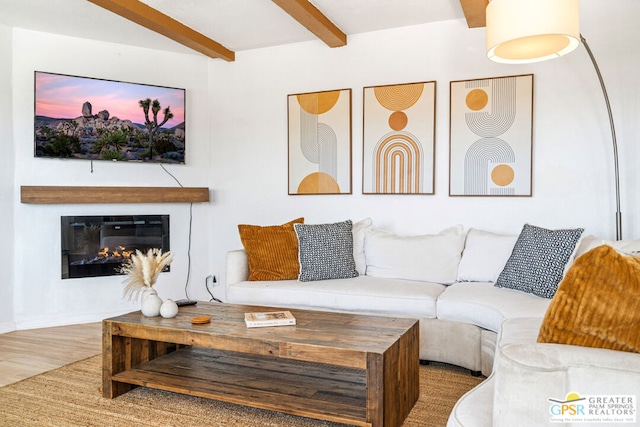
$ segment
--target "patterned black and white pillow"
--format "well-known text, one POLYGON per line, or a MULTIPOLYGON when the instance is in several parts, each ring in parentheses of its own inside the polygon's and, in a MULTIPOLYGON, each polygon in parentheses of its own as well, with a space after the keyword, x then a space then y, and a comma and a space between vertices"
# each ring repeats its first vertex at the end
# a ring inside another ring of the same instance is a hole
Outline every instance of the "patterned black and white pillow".
POLYGON ((525 224, 517 240, 511 255, 494 286, 514 289, 546 298, 553 298, 558 286, 564 275, 565 269, 572 257, 584 229, 572 229, 550 230, 525 224))
POLYGON ((294 228, 298 237, 300 270, 298 280, 303 282, 321 280, 348 278, 355 277, 359 275, 356 269, 353 250, 352 220, 329 224, 294 224, 294 228))

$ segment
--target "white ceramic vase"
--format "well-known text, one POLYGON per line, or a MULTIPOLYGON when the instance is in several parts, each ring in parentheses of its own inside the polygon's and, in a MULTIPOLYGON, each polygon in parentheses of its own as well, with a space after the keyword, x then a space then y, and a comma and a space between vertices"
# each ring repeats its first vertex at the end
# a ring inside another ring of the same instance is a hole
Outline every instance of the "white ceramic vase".
POLYGON ((143 297, 141 307, 142 314, 147 317, 154 317, 159 315, 161 306, 163 303, 162 299, 155 293, 151 293, 143 297))
POLYGON ((157 295, 157 291, 151 287, 145 287, 147 288, 143 290, 141 296, 141 300, 143 300, 149 295, 157 295))
POLYGON ((178 312, 178 306, 176 302, 170 299, 167 299, 167 300, 163 302, 160 308, 160 313, 163 318, 172 318, 176 316, 178 312))

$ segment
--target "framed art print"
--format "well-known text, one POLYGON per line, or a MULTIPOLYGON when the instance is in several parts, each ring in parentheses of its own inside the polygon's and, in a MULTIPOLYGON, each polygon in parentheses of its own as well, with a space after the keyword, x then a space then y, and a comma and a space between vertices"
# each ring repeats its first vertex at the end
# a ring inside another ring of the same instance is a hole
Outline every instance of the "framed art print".
POLYGON ((351 194, 351 89, 338 90, 288 95, 288 195, 313 194, 351 194))
POLYGON ((532 129, 533 107, 533 74, 450 82, 450 156, 449 191, 451 196, 532 196, 532 129))
POLYGON ((436 81, 368 87, 363 88, 363 194, 434 194, 435 106, 436 81))

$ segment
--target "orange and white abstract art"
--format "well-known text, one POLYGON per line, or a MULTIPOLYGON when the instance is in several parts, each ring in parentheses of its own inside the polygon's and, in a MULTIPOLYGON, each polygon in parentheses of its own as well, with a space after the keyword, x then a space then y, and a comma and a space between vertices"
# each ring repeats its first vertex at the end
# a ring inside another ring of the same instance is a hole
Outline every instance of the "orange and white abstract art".
POLYGON ((352 194, 351 165, 351 89, 288 95, 288 195, 310 194, 352 194))
POLYGON ((365 87, 363 93, 363 194, 434 194, 435 111, 436 81, 369 87, 365 87))
POLYGON ((450 154, 449 195, 454 196, 532 196, 532 127, 533 105, 533 74, 450 82, 450 154))

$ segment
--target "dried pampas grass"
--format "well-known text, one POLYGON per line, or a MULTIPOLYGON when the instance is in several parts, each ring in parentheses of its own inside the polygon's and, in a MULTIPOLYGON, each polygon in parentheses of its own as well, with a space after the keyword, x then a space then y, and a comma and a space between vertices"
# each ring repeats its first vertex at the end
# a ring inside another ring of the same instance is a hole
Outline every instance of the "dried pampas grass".
POLYGON ((159 275, 173 260, 173 253, 170 251, 163 253, 161 249, 154 248, 148 250, 146 254, 138 250, 131 257, 128 262, 122 265, 120 272, 128 276, 123 282, 125 284, 124 293, 124 297, 130 300, 137 300, 141 293, 146 289, 150 289, 156 282, 159 275))

